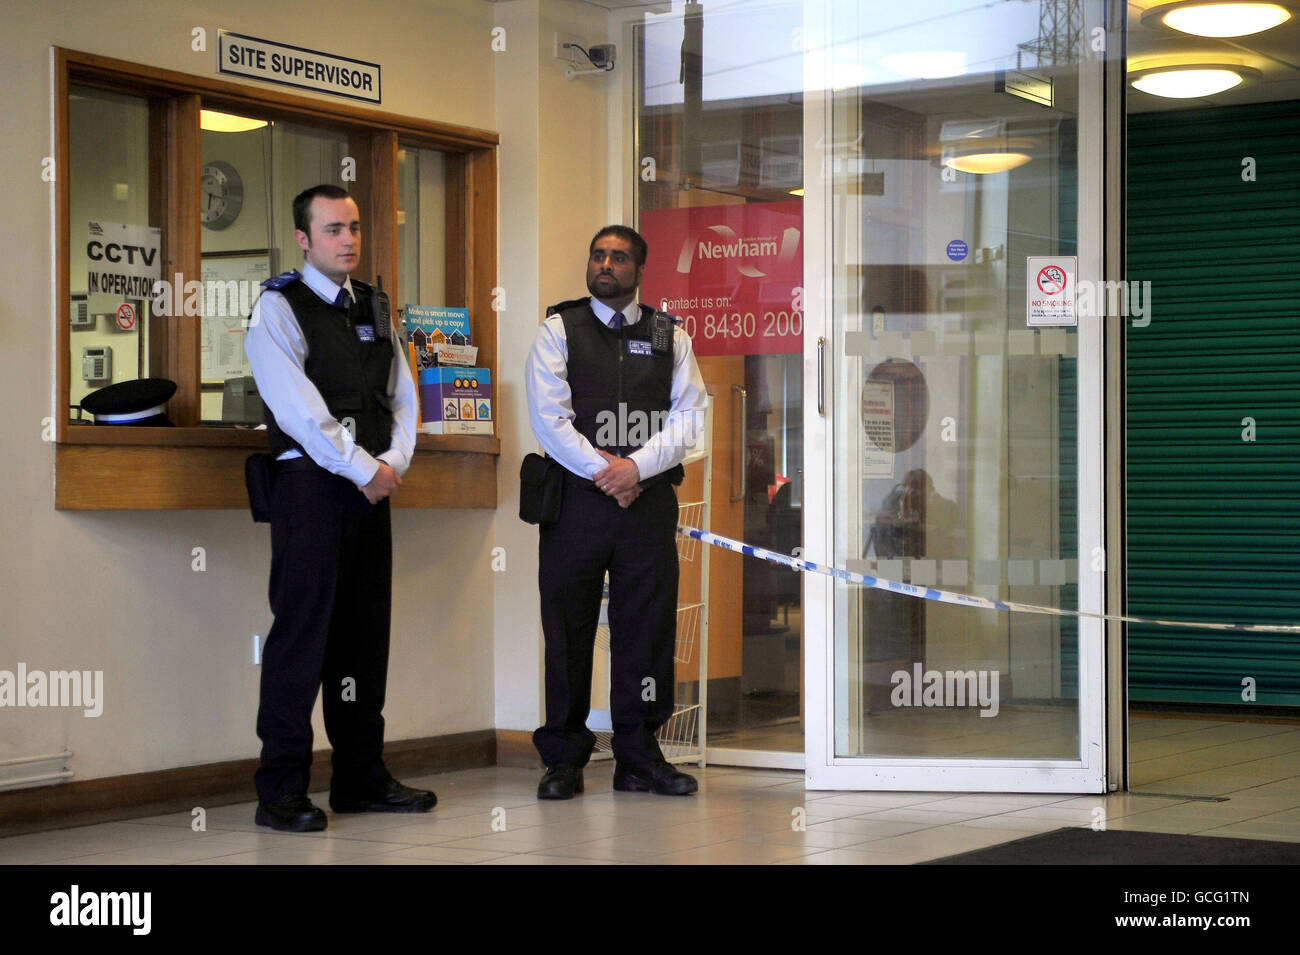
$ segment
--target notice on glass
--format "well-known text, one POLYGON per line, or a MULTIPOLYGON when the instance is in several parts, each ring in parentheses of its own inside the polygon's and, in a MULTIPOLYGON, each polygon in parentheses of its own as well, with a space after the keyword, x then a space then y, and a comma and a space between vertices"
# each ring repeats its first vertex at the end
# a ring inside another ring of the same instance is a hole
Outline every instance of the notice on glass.
POLYGON ((260 283, 270 275, 270 258, 266 252, 239 256, 205 257, 202 262, 203 296, 203 314, 201 326, 202 379, 207 382, 218 382, 252 375, 243 348, 247 325, 260 283))
POLYGON ((1027 324, 1031 327, 1056 326, 1077 326, 1077 297, 1076 292, 1077 256, 1028 256, 1027 260, 1026 281, 1026 302, 1027 324))
POLYGON ((892 478, 894 473, 894 385, 892 381, 877 381, 869 380, 864 382, 861 405, 861 416, 863 429, 862 452, 862 477, 881 477, 892 478))

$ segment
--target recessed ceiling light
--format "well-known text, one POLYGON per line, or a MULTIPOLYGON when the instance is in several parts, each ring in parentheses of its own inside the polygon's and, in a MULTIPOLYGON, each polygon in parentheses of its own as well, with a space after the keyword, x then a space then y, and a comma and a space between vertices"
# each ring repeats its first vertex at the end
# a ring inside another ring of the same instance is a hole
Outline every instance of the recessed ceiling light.
POLYGON ((260 128, 268 125, 267 121, 206 109, 201 109, 201 128, 206 131, 217 132, 242 132, 260 128))
POLYGON ((1149 94, 1167 98, 1194 98, 1210 96, 1234 88, 1243 82, 1247 69, 1236 66, 1200 65, 1166 67, 1140 71, 1130 82, 1134 88, 1149 94))
POLYGON ((1281 4, 1273 2, 1205 2, 1201 0, 1182 0, 1176 3, 1162 4, 1149 9, 1142 15, 1142 22, 1146 25, 1158 23, 1187 34, 1210 37, 1231 37, 1249 35, 1271 29, 1291 19, 1293 13, 1281 4))

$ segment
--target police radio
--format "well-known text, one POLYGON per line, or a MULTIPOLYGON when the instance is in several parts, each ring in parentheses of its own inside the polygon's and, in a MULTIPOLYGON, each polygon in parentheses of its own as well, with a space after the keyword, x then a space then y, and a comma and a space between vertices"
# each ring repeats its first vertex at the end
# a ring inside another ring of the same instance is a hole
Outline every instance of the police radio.
POLYGON ((392 332, 390 301, 382 286, 382 276, 377 276, 375 288, 371 296, 371 308, 376 341, 383 341, 391 338, 392 332))
POLYGON ((673 332, 675 321, 674 316, 662 311, 655 311, 651 318, 651 349, 656 354, 667 354, 673 351, 673 332))

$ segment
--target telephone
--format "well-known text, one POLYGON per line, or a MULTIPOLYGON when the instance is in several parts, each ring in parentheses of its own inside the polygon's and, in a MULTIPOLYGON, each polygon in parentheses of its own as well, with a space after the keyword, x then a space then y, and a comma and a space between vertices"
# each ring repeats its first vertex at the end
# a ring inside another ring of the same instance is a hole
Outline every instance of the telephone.
POLYGON ((71 326, 72 330, 93 330, 96 326, 97 316, 89 312, 87 295, 74 293, 71 297, 70 307, 71 326))
POLYGON ((112 349, 109 345, 98 347, 83 347, 82 352, 82 379, 87 382, 100 382, 112 380, 112 349))

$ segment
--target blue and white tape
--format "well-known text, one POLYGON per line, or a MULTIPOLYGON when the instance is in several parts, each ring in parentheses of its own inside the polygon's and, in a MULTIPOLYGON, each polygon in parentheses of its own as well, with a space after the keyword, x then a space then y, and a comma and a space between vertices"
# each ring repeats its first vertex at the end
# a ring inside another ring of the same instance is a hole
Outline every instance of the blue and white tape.
POLYGON ((679 524, 678 532, 687 537, 740 554, 787 566, 797 571, 818 573, 850 583, 930 601, 990 610, 1116 621, 1172 627, 1237 632, 1300 633, 1300 625, 1252 624, 1173 620, 1063 609, 1009 601, 996 600, 879 578, 819 564, 761 548, 692 527, 679 524))

